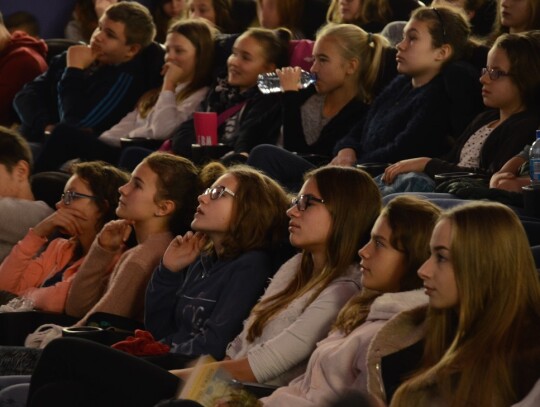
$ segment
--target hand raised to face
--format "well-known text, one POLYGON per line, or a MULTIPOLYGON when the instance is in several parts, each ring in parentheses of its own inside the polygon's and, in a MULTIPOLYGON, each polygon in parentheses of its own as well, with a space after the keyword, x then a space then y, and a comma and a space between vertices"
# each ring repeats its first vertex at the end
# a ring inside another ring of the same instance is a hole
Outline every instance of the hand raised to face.
POLYGON ((171 271, 176 272, 181 271, 195 261, 195 260, 199 255, 207 240, 206 236, 202 233, 198 232, 194 233, 190 231, 183 236, 176 236, 169 245, 163 257, 163 265, 171 271))

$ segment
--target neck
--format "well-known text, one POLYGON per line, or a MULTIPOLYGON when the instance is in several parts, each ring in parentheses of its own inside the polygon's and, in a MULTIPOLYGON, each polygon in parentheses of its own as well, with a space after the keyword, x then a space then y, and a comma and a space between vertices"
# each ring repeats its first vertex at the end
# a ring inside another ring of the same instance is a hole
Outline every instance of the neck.
POLYGON ((519 104, 502 108, 499 109, 499 124, 503 122, 509 118, 511 116, 519 112, 524 111, 526 107, 522 104, 521 103, 519 104))
POLYGON ((412 85, 415 89, 416 88, 423 86, 427 84, 440 73, 440 69, 436 69, 438 70, 431 70, 418 75, 412 77, 412 85))
POLYGON ((19 199, 21 199, 33 201, 35 200, 35 198, 33 194, 29 183, 27 183, 23 186, 22 186, 17 197, 19 199))
POLYGON ((321 272, 326 264, 327 260, 326 254, 323 252, 312 252, 311 254, 314 266, 314 272, 318 274, 319 273, 321 272))
POLYGON ((135 234, 138 245, 145 241, 152 235, 168 231, 168 218, 151 218, 153 219, 143 221, 135 222, 134 227, 135 234))

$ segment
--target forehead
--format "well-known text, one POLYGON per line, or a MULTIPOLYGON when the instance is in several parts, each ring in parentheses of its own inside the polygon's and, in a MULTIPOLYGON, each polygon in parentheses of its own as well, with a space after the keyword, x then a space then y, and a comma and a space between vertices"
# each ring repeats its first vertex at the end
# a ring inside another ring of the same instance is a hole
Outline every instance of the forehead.
POLYGON ((497 68, 505 70, 510 70, 510 63, 506 52, 504 49, 497 47, 492 47, 488 53, 487 62, 487 66, 491 68, 497 68))
POLYGON ((372 229, 372 230, 371 234, 383 237, 387 240, 390 240, 392 234, 392 230, 388 221, 388 219, 386 215, 380 215, 377 219, 372 229))
POLYGON ((190 47, 188 46, 194 47, 190 40, 182 34, 174 32, 176 33, 171 33, 167 34, 166 41, 166 45, 169 46, 177 46, 190 47))
POLYGON ((307 180, 304 183, 300 191, 300 194, 309 194, 313 195, 317 197, 320 197, 320 193, 316 180, 312 177, 307 180))
POLYGON ((232 189, 236 187, 238 183, 237 179, 236 178, 233 174, 224 174, 216 180, 216 181, 213 185, 214 187, 220 185, 224 186, 230 189, 232 189))
POLYGON ((93 191, 91 190, 90 186, 87 181, 84 180, 77 175, 73 175, 67 182, 64 188, 64 191, 68 191, 68 190, 85 194, 92 195, 93 191))
POLYGON ((416 19, 412 19, 407 22, 407 23, 404 28, 404 33, 415 31, 419 33, 420 34, 425 34, 430 35, 429 30, 429 25, 427 21, 423 21, 416 19))
POLYGON ((330 36, 325 36, 316 40, 313 50, 314 55, 322 54, 329 55, 339 55, 338 48, 336 42, 334 38, 330 36))
POLYGON ((431 244, 432 247, 439 247, 441 246, 450 249, 452 236, 452 229, 453 229, 451 221, 447 219, 443 219, 437 223, 432 233, 431 244))
POLYGON ((196 7, 201 7, 203 6, 212 7, 212 0, 192 0, 190 3, 191 6, 196 7))
POLYGON ((104 14, 99 20, 102 30, 114 33, 118 38, 125 39, 125 23, 120 21, 115 21, 111 19, 104 14))

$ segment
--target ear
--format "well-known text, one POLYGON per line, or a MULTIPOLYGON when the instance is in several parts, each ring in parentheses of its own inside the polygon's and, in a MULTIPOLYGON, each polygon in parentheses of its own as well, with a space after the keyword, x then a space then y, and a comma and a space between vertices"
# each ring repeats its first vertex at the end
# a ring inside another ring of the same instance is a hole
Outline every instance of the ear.
POLYGON ((157 205, 157 210, 154 214, 154 216, 159 217, 167 216, 174 212, 176 204, 171 200, 161 200, 157 205))
POLYGON ((438 61, 444 62, 446 61, 452 56, 453 52, 453 51, 452 47, 448 44, 443 44, 438 50, 436 57, 437 62, 438 61))
POLYGON ((353 75, 354 73, 358 71, 360 63, 358 59, 354 58, 348 61, 346 65, 346 73, 349 75, 353 75))
POLYGON ((128 59, 129 60, 131 59, 140 52, 141 48, 142 48, 140 44, 132 44, 128 46, 128 50, 126 54, 126 56, 128 59))
POLYGON ((27 161, 21 160, 19 160, 16 164, 13 169, 13 173, 16 178, 19 182, 27 182, 30 176, 31 171, 30 170, 30 165, 27 161))

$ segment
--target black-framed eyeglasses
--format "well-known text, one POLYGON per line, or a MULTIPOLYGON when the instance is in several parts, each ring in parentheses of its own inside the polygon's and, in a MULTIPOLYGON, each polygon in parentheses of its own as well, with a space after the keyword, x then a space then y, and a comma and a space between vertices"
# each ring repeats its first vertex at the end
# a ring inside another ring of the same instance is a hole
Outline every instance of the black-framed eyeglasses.
POLYGON ((492 69, 484 67, 481 71, 481 76, 483 76, 487 73, 488 74, 490 79, 494 81, 499 79, 501 77, 507 76, 511 76, 511 74, 507 72, 504 71, 491 68, 492 69))
POLYGON ((305 211, 310 204, 311 200, 320 203, 325 203, 325 201, 310 194, 302 194, 292 199, 290 207, 296 206, 299 211, 305 211))
POLYGON ((235 197, 235 193, 229 189, 224 186, 220 185, 211 188, 207 188, 204 192, 203 195, 209 195, 211 200, 215 200, 220 198, 226 193, 233 197, 235 197))
POLYGON ((446 36, 447 38, 446 28, 442 16, 437 8, 432 7, 431 9, 434 11, 437 16, 441 26, 442 33, 443 39, 443 43, 446 43, 446 36))
POLYGON ((86 198, 90 199, 97 200, 97 197, 90 195, 74 192, 76 191, 67 190, 69 191, 65 191, 61 196, 61 199, 65 206, 66 205, 70 205, 74 200, 82 198, 86 198))

